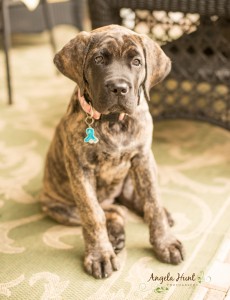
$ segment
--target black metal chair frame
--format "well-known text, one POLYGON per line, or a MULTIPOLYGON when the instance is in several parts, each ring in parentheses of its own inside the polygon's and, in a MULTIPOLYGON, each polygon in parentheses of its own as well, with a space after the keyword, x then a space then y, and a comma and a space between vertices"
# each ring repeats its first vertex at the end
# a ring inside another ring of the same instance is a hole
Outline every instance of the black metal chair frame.
MULTIPOLYGON (((3 46, 5 57, 6 72, 6 76, 8 95, 8 103, 11 104, 13 103, 12 79, 11 73, 10 62, 10 58, 11 36, 10 11, 11 4, 12 5, 24 5, 22 4, 15 4, 11 2, 8 0, 0 0, 0 10, 1 14, 0 17, 2 21, 2 27, 1 29, 3 37, 3 46)), ((46 27, 49 33, 49 37, 51 46, 54 53, 56 53, 56 45, 53 32, 52 29, 54 25, 53 17, 52 12, 50 6, 47 2, 47 0, 41 0, 41 4, 43 9, 43 14, 46 27)))

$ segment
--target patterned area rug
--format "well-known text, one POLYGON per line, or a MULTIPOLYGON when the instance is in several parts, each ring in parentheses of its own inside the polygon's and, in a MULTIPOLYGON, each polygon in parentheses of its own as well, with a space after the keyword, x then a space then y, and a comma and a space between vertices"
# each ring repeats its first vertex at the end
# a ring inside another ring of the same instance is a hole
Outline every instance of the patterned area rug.
MULTIPOLYGON (((177 300, 196 299, 230 299, 230 213, 230 133, 222 129, 207 124, 181 120, 160 122, 155 124, 153 148, 159 167, 159 179, 164 205, 171 211, 176 222, 173 231, 184 243, 187 255, 184 263, 178 266, 165 265, 156 260, 148 240, 148 229, 141 219, 129 211, 126 228, 127 242, 126 249, 119 254, 121 265, 121 269, 106 280, 95 280, 84 273, 82 264, 84 248, 80 227, 66 227, 58 224, 42 214, 37 200, 41 187, 44 160, 55 126, 66 109, 74 84, 62 76, 57 76, 52 63, 52 54, 47 42, 47 38, 44 34, 37 37, 16 37, 12 53, 12 63, 15 104, 11 107, 7 106, 7 97, 2 83, 0 90, 0 299, 29 300, 73 299, 104 300, 169 299, 177 300)), ((68 27, 61 27, 55 31, 60 46, 76 33, 68 27)), ((3 83, 4 75, 1 66, 0 82, 3 83)), ((4 65, 2 51, 0 57, 0 66, 4 65)))

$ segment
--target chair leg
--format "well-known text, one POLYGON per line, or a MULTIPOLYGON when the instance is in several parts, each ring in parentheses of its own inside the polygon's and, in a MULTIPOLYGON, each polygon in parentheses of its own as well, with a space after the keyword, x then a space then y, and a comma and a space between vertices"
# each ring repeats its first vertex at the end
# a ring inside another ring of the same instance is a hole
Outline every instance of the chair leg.
POLYGON ((52 12, 50 8, 50 4, 46 1, 48 0, 42 0, 42 4, 44 16, 44 21, 45 19, 46 26, 49 32, 50 41, 52 49, 54 54, 56 54, 57 50, 57 48, 53 32, 54 22, 54 20, 52 12))
POLYGON ((2 15, 3 37, 3 44, 5 56, 6 70, 7 81, 8 97, 8 103, 11 105, 13 102, 12 91, 11 80, 10 61, 9 54, 10 44, 11 32, 10 23, 9 12, 9 8, 7 4, 7 0, 2 0, 2 7, 1 11, 2 15))

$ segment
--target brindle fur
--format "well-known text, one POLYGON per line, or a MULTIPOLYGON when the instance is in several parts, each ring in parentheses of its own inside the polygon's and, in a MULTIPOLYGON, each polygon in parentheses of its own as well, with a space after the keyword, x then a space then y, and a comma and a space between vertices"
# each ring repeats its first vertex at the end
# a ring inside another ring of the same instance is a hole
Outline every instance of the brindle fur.
POLYGON ((149 227, 150 235, 150 242, 156 255, 161 261, 174 264, 180 263, 183 259, 183 246, 171 233, 169 224, 172 220, 161 204, 158 188, 156 164, 151 150, 153 127, 152 118, 149 111, 147 101, 149 89, 164 78, 170 70, 170 62, 158 45, 148 38, 116 25, 112 25, 95 30, 90 33, 80 33, 63 48, 55 57, 55 63, 60 71, 79 85, 74 92, 67 111, 58 125, 47 156, 44 178, 44 185, 41 199, 43 210, 50 216, 59 222, 68 225, 82 225, 85 244, 85 256, 84 265, 87 272, 97 278, 109 276, 120 267, 116 254, 124 247, 125 238, 124 227, 125 216, 121 206, 114 204, 115 200, 143 215, 149 227), (77 89, 80 89, 81 95, 87 94, 91 100, 93 107, 101 113, 108 113, 115 100, 114 96, 109 93, 104 86, 108 76, 115 76, 112 72, 114 67, 118 68, 115 72, 116 76, 125 76, 131 87, 128 95, 122 98, 122 109, 130 113, 123 121, 114 122, 95 120, 93 127, 99 140, 97 144, 84 143, 86 126, 85 121, 86 113, 82 110, 77 97, 77 89), (96 52, 102 47, 108 50, 113 59, 109 63, 109 67, 112 71, 108 74, 104 65, 103 72, 95 71, 96 66, 93 65, 93 58, 96 52), (126 61, 131 54, 126 55, 130 49, 137 48, 143 62, 137 73, 131 66, 128 73, 126 61), (138 101, 138 92, 140 96, 138 101))

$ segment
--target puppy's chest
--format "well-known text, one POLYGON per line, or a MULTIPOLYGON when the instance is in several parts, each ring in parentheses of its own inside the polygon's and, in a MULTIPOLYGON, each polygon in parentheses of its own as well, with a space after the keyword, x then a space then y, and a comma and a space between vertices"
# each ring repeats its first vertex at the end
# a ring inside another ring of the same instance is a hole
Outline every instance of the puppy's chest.
POLYGON ((114 153, 109 153, 103 152, 98 156, 97 163, 95 166, 95 172, 96 186, 98 201, 101 202, 107 199, 113 199, 118 196, 121 192, 124 180, 127 175, 131 165, 130 154, 124 153, 114 155, 114 153))
POLYGON ((120 152, 114 153, 116 152, 109 153, 105 151, 98 155, 98 163, 96 167, 96 174, 101 178, 102 178, 107 181, 111 181, 113 177, 114 178, 118 178, 124 176, 127 171, 130 167, 131 164, 132 152, 124 151, 125 152, 120 152))

